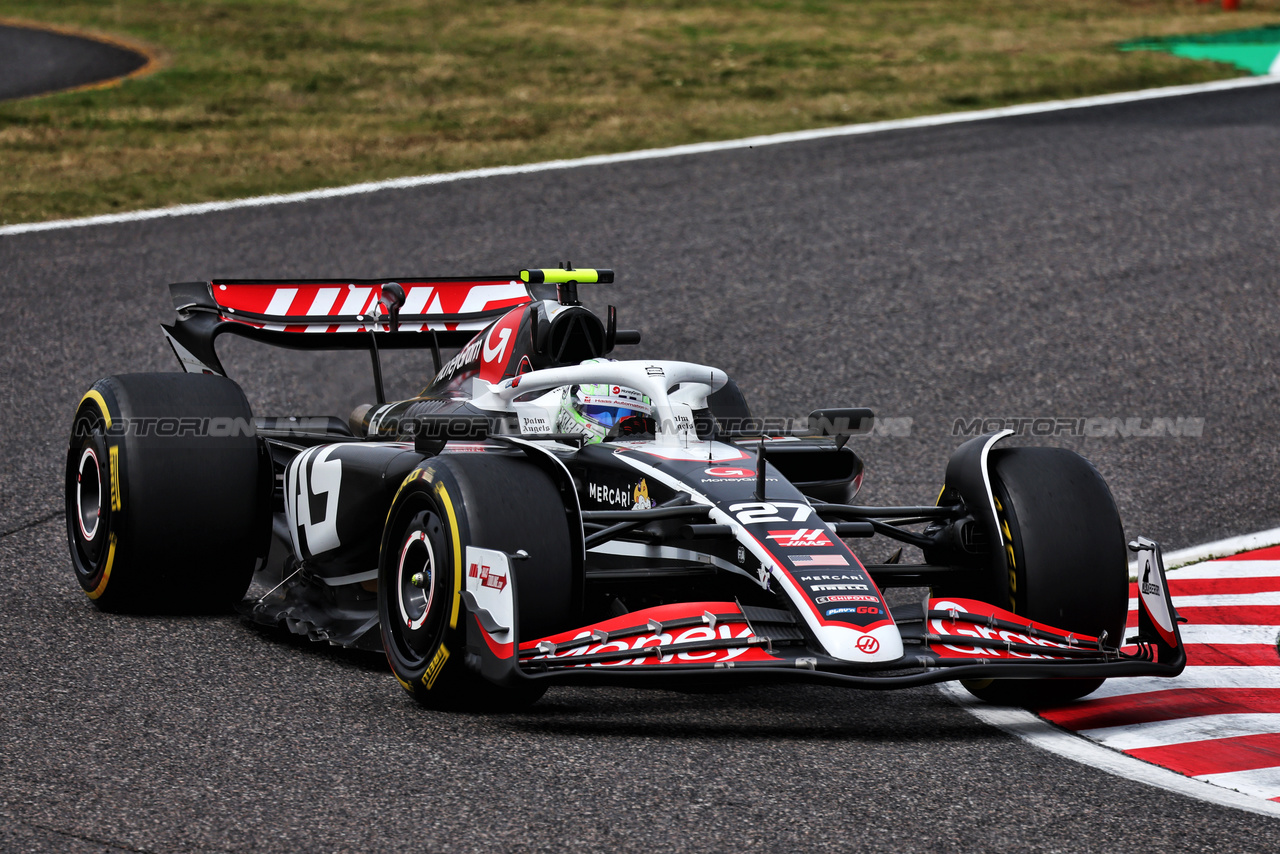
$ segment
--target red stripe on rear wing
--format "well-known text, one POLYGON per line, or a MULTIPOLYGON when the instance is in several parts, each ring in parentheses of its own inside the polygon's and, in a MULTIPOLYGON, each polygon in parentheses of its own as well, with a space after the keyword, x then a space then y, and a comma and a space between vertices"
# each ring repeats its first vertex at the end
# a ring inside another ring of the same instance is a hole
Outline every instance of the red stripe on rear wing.
POLYGON ((445 331, 479 331, 505 311, 532 300, 526 285, 516 277, 486 277, 462 279, 304 280, 214 280, 208 284, 221 319, 240 322, 271 331, 295 333, 336 333, 386 329, 386 310, 379 306, 381 285, 396 282, 405 290, 405 302, 400 311, 400 332, 445 331))

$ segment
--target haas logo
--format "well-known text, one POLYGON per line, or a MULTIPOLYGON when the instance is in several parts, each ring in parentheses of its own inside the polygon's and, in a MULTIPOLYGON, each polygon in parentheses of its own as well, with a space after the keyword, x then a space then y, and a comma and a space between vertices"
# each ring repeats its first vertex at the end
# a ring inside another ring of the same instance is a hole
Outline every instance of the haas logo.
POLYGON ((820 546, 832 546, 831 542, 823 529, 800 529, 796 530, 784 530, 771 532, 767 538, 776 541, 781 547, 820 546))

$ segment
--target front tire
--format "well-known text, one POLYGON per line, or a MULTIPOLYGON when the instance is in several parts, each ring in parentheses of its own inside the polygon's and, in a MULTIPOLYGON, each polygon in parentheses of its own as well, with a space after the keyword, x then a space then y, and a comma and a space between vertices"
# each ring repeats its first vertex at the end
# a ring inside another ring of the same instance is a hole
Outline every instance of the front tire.
POLYGON ((536 702, 546 690, 541 686, 510 688, 487 683, 466 660, 466 609, 460 600, 467 545, 513 553, 524 548, 530 558, 512 563, 511 570, 516 576, 518 623, 522 638, 538 638, 570 626, 579 597, 580 573, 575 564, 564 501, 553 481, 525 458, 503 454, 445 455, 430 459, 406 478, 393 502, 384 532, 379 567, 379 616, 384 648, 392 671, 404 689, 423 706, 436 709, 496 712, 515 710, 536 702))
POLYGON ((258 444, 253 432, 252 412, 241 390, 232 380, 218 376, 156 373, 119 375, 98 380, 81 400, 75 416, 66 458, 65 495, 68 543, 77 580, 90 599, 102 610, 142 613, 188 613, 226 610, 242 598, 270 528, 258 444))
MULTIPOLYGON (((1098 636, 1105 632, 1108 646, 1121 646, 1128 602, 1128 561, 1122 524, 1113 498, 1103 478, 1086 459, 1066 449, 1030 447, 994 450, 990 459, 992 485, 1000 526, 1000 545, 1004 550, 1009 573, 995 585, 999 592, 993 604, 1028 618, 1076 633, 1098 636)), ((1096 690, 1104 679, 1068 679, 970 680, 961 683, 975 696, 993 703, 1038 707, 1073 701, 1096 690)))

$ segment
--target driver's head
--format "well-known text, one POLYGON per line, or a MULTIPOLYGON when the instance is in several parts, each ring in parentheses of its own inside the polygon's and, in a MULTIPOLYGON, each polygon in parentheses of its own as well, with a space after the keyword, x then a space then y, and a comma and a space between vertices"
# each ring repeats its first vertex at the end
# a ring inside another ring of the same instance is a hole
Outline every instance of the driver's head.
POLYGON ((634 389, 610 384, 571 385, 566 391, 557 421, 557 430, 567 433, 584 433, 591 443, 618 436, 653 432, 652 408, 650 399, 634 389))

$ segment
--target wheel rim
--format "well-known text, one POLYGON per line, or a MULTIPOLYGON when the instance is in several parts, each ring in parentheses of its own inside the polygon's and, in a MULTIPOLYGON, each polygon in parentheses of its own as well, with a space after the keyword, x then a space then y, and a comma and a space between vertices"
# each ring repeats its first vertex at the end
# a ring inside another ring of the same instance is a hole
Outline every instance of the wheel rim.
POLYGON ((97 590, 109 548, 108 542, 113 523, 109 488, 103 464, 107 461, 107 449, 101 431, 101 422, 82 415, 78 420, 73 437, 83 437, 68 452, 64 481, 66 526, 75 570, 87 591, 97 590))
POLYGON ((102 478, 98 459, 92 448, 86 448, 80 457, 77 473, 76 497, 77 517, 80 533, 87 543, 92 543, 98 530, 102 509, 102 478))
POLYGON ((425 531, 415 531, 406 538, 400 553, 397 574, 397 602, 402 621, 412 633, 422 628, 430 613, 434 592, 436 569, 435 555, 425 531))
POLYGON ((387 633, 388 650, 409 669, 420 667, 443 637, 446 619, 444 606, 448 598, 449 574, 439 561, 448 561, 449 549, 439 517, 429 509, 416 512, 408 510, 408 521, 402 527, 394 564, 389 565, 384 576, 387 594, 382 617, 387 633), (413 584, 415 576, 419 576, 419 584, 413 584))

